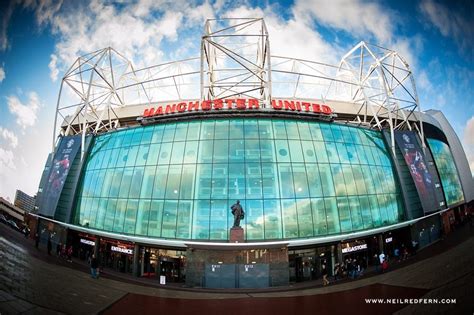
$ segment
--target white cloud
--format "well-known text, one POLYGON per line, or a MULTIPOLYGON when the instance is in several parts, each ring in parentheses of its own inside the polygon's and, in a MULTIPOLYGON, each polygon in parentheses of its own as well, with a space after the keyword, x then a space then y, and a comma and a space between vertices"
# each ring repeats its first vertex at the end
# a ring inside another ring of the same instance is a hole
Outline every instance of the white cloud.
POLYGON ((8 170, 8 169, 12 170, 16 169, 16 167, 14 161, 14 155, 12 151, 0 147, 0 175, 4 175, 8 170))
POLYGON ((18 143, 18 139, 14 132, 11 131, 7 129, 0 127, 0 138, 2 138, 6 141, 9 142, 10 146, 14 148, 17 147, 18 143))
POLYGON ((297 0, 295 6, 294 11, 295 15, 305 19, 309 19, 314 18, 316 23, 347 31, 352 35, 365 37, 368 35, 374 36, 379 42, 385 43, 391 41, 393 29, 396 20, 392 18, 393 14, 389 9, 375 2, 359 0, 343 0, 339 1, 327 0, 297 0))
POLYGON ((0 66, 0 83, 4 80, 6 76, 5 73, 4 68, 0 66))
POLYGON ((16 116, 16 123, 24 129, 35 124, 37 119, 37 113, 41 105, 40 99, 36 92, 30 92, 28 103, 24 104, 15 96, 8 96, 7 99, 8 106, 10 113, 16 116))
POLYGON ((458 46, 461 52, 467 54, 468 58, 474 56, 474 28, 471 21, 469 19, 465 14, 469 12, 461 12, 466 10, 469 11, 473 9, 466 1, 467 7, 456 10, 447 7, 432 0, 425 0, 420 3, 420 10, 429 22, 433 24, 435 28, 437 28, 444 37, 452 37, 458 46))
POLYGON ((58 68, 57 67, 57 57, 55 54, 51 54, 50 58, 51 58, 50 62, 48 66, 50 70, 50 77, 53 82, 55 82, 57 79, 59 72, 58 68))
POLYGON ((467 121, 463 134, 463 141, 466 153, 470 167, 471 171, 474 177, 474 116, 473 116, 467 121))

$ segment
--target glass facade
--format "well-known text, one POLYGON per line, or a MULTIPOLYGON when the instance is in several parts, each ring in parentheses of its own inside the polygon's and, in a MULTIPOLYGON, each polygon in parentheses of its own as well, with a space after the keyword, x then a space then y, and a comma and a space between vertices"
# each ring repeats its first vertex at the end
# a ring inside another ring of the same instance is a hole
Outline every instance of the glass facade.
POLYGON ((84 169, 81 186, 76 204, 74 223, 91 228, 125 234, 171 239, 216 240, 228 240, 229 230, 233 223, 230 206, 240 199, 246 215, 242 223, 247 240, 268 240, 304 238, 351 232, 392 224, 403 220, 403 209, 401 197, 388 151, 379 132, 326 122, 262 118, 258 119, 225 119, 166 123, 112 132, 96 137, 84 169))
POLYGON ((459 203, 464 201, 464 197, 459 177, 449 146, 443 142, 439 140, 428 138, 427 141, 432 152, 440 177, 443 188, 446 201, 448 206, 459 203))

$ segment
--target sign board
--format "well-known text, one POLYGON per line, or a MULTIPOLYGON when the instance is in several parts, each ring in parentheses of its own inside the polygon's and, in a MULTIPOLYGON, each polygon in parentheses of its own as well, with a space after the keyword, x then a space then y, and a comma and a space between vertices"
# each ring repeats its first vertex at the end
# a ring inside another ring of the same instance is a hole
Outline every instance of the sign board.
POLYGON ((81 237, 80 242, 81 243, 93 246, 95 246, 95 242, 91 240, 86 239, 82 239, 81 237))
POLYGON ((351 247, 346 247, 342 248, 342 253, 348 253, 357 251, 366 249, 368 248, 367 244, 358 244, 360 245, 349 246, 351 247))
POLYGON ((41 195, 41 198, 38 203, 39 210, 39 214, 50 217, 54 217, 58 201, 73 162, 79 149, 81 146, 81 135, 77 135, 75 136, 66 136, 62 137, 53 158, 51 168, 41 195))
POLYGON ((111 246, 111 250, 114 251, 123 253, 131 255, 133 254, 133 249, 130 249, 122 247, 115 246, 111 246))
POLYGON ((384 240, 386 241, 384 242, 389 243, 393 241, 393 237, 389 237, 384 240))
MULTIPOLYGON (((182 102, 178 103, 146 108, 143 113, 143 118, 147 118, 171 114, 188 112, 205 111, 244 110, 256 110, 261 108, 259 100, 250 98, 247 99, 243 98, 231 99, 221 99, 198 101, 182 102)), ((322 115, 332 115, 333 111, 329 106, 305 101, 291 100, 272 100, 270 109, 278 111, 303 112, 312 113, 322 115)))

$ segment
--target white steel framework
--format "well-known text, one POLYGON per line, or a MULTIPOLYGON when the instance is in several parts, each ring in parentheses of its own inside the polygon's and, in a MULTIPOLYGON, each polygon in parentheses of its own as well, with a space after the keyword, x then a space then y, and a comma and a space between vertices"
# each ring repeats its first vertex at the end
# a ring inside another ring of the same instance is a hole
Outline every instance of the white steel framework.
POLYGON ((361 125, 370 128, 390 130, 392 151, 395 146, 393 134, 395 130, 414 130, 419 133, 425 147, 421 115, 415 114, 420 108, 413 75, 406 61, 395 51, 361 42, 344 55, 337 66, 313 61, 270 55, 269 35, 263 19, 239 19, 214 19, 206 21, 201 43, 201 56, 138 69, 134 69, 132 62, 110 47, 87 54, 77 59, 63 77, 58 98, 53 139, 53 150, 56 137, 56 127, 60 124, 60 135, 83 134, 83 142, 86 134, 96 134, 120 127, 120 119, 116 109, 126 106, 170 101, 195 100, 208 100, 232 97, 257 98, 265 107, 269 107, 272 98, 300 99, 314 99, 323 101, 343 101, 352 104, 351 119, 344 118, 346 123, 361 125))

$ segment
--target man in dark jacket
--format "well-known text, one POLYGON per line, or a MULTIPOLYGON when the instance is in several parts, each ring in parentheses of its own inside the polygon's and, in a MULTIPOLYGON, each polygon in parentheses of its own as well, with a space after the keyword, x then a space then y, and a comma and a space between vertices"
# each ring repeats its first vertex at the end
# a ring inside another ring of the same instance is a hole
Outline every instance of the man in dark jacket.
POLYGON ((92 256, 90 265, 91 269, 91 277, 95 279, 97 279, 99 276, 97 270, 98 272, 98 261, 95 255, 93 254, 92 256))

